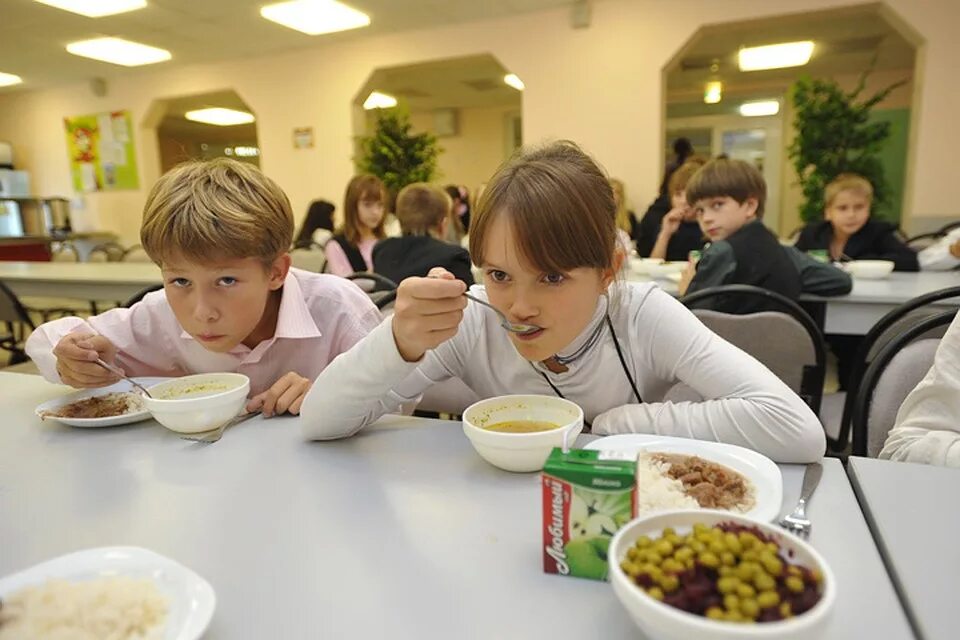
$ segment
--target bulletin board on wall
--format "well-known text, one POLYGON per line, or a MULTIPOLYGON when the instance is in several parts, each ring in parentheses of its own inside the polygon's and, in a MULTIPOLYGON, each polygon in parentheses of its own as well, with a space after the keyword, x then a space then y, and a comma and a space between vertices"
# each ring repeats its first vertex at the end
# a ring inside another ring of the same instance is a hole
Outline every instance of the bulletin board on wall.
POLYGON ((123 110, 64 118, 68 153, 74 189, 79 192, 86 192, 139 189, 131 115, 129 111, 123 110))

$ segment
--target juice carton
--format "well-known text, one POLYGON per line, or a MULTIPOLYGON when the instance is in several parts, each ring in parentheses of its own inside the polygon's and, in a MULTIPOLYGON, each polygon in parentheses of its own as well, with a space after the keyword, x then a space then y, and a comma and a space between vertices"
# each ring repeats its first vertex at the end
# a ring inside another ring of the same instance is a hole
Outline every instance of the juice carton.
POLYGON ((589 450, 571 450, 566 453, 555 447, 545 463, 542 476, 543 534, 543 564, 545 572, 602 580, 607 579, 607 552, 611 538, 617 530, 636 515, 636 460, 614 453, 589 450))

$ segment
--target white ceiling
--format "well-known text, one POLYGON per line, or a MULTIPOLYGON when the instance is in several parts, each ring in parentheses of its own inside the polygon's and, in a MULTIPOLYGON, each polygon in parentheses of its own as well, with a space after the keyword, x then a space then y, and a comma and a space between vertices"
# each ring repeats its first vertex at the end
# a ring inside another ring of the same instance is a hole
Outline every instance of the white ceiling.
POLYGON ((745 97, 774 90, 783 91, 801 75, 824 77, 859 73, 868 67, 873 56, 877 55, 876 70, 905 71, 908 78, 914 65, 915 47, 887 22, 876 5, 856 7, 775 17, 730 24, 708 26, 701 29, 686 49, 675 59, 667 76, 668 103, 702 100, 704 85, 710 78, 723 81, 725 95, 745 97), (739 48, 800 40, 813 40, 817 45, 809 63, 803 67, 749 72, 739 72, 736 57, 739 48), (712 62, 718 63, 718 72, 710 69, 712 62))
POLYGON ((137 68, 131 69, 69 55, 64 48, 68 42, 100 36, 121 37, 170 50, 174 58, 162 65, 177 65, 261 55, 364 36, 517 14, 570 5, 572 0, 348 0, 348 4, 371 15, 372 24, 367 28, 327 35, 309 36, 263 19, 258 9, 271 0, 151 0, 145 9, 94 19, 57 9, 29 0, 0 0, 0 71, 20 75, 25 84, 0 89, 9 92, 78 81, 94 77, 107 77, 137 73, 137 68))

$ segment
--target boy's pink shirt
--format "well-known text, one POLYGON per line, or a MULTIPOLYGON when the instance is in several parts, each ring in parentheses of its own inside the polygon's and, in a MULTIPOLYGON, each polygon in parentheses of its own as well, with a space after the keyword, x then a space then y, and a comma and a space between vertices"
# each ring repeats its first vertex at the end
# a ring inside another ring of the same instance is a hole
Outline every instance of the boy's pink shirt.
POLYGON ((312 380, 338 355, 351 347, 380 323, 381 315, 367 295, 351 282, 332 276, 291 269, 284 283, 275 335, 252 349, 241 344, 226 354, 209 351, 180 327, 162 291, 148 294, 141 302, 128 309, 114 309, 86 320, 72 317, 46 323, 33 332, 26 343, 26 350, 47 380, 60 383, 52 350, 62 337, 73 332, 82 331, 104 335, 118 348, 117 362, 130 376, 179 376, 196 373, 217 372, 236 372, 246 374, 251 380, 251 396, 266 390, 279 378, 291 371, 312 380))

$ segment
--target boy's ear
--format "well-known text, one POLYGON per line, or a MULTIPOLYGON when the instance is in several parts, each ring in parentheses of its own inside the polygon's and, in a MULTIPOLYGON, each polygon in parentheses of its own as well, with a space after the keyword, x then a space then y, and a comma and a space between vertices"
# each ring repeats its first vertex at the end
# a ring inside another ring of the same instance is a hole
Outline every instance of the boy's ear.
POLYGON ((269 287, 272 290, 276 290, 282 287, 291 266, 292 260, 290 254, 285 252, 275 259, 270 266, 268 275, 269 287))
POLYGON ((749 208, 749 213, 754 217, 756 217, 756 213, 758 208, 758 200, 755 198, 747 198, 744 204, 749 208))

